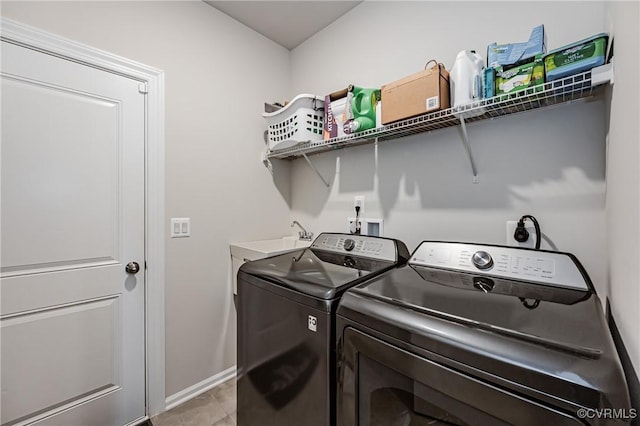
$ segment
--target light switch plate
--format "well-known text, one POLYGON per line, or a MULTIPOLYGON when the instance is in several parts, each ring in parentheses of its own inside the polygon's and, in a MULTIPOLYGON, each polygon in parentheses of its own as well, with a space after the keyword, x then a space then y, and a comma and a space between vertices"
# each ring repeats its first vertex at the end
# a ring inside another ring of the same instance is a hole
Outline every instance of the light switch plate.
POLYGON ((190 218, 171 218, 171 238, 177 238, 190 237, 190 218))

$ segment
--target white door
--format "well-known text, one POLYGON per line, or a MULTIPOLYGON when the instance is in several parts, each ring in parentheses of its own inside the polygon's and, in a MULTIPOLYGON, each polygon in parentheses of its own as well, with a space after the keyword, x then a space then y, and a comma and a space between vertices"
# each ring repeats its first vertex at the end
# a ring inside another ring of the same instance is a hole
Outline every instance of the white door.
POLYGON ((36 424, 74 426, 126 424, 145 416, 144 300, 144 180, 145 96, 139 92, 139 81, 2 41, 1 60, 1 307, 0 316, 1 372, 1 425, 36 424), (128 262, 137 262, 141 268, 137 274, 125 272, 128 262))

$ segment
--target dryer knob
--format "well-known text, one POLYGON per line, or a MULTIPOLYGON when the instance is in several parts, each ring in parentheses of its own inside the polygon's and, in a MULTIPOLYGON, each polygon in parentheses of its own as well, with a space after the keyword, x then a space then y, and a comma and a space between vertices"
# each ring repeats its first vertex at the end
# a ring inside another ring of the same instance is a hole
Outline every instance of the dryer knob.
POLYGON ((478 277, 474 278, 474 288, 475 288, 482 291, 482 292, 487 293, 491 292, 495 286, 495 283, 490 279, 483 277, 478 277))
POLYGON ((346 239, 344 243, 344 249, 347 251, 351 251, 354 249, 355 245, 355 241, 352 239, 346 239))
POLYGON ((493 260, 491 256, 488 252, 484 251, 478 251, 473 254, 472 259, 474 266, 481 270, 485 270, 491 268, 493 265, 493 260))

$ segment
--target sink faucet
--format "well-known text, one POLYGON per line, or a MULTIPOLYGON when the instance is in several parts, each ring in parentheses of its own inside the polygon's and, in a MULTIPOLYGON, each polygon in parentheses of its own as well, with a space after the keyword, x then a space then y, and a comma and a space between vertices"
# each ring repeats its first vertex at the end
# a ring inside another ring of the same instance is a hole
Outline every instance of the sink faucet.
POLYGON ((294 220, 291 225, 292 228, 296 225, 298 225, 302 231, 299 232, 299 238, 300 240, 311 241, 313 237, 313 233, 307 232, 305 228, 296 220, 294 220))

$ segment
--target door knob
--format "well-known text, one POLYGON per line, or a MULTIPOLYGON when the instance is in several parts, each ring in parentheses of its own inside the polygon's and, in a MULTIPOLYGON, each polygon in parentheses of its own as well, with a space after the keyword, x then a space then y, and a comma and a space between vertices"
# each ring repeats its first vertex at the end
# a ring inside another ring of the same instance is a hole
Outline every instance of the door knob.
POLYGON ((138 271, 139 273, 140 268, 139 264, 136 262, 130 262, 126 265, 125 270, 126 272, 130 274, 136 274, 138 271))

